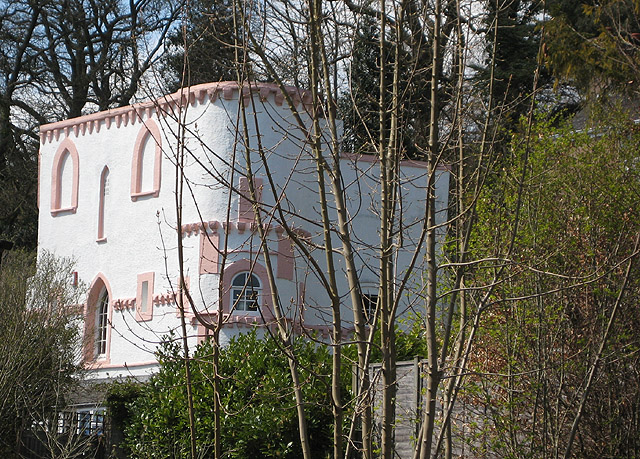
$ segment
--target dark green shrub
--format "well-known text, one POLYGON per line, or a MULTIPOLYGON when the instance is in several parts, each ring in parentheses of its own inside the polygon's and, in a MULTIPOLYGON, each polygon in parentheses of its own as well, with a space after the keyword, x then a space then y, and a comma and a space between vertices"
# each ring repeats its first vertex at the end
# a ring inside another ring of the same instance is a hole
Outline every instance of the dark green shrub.
MULTIPOLYGON (((253 331, 233 339, 220 353, 220 399, 222 408, 221 429, 221 444, 225 457, 241 458, 262 457, 294 458, 301 457, 296 408, 287 359, 283 351, 273 339, 261 339, 253 331)), ((125 431, 127 444, 134 457, 154 458, 187 457, 189 450, 189 434, 184 369, 180 346, 168 340, 159 351, 160 371, 143 387, 141 396, 132 404, 130 411, 132 417, 125 431)), ((300 364, 300 374, 305 398, 310 440, 315 457, 326 457, 332 446, 332 421, 329 380, 331 360, 327 347, 318 346, 307 340, 300 339, 295 342, 295 352, 300 364)), ((211 342, 205 342, 196 349, 192 363, 192 378, 198 450, 201 457, 211 456, 213 451, 214 429, 213 403, 214 399, 212 354, 213 348, 211 342)))

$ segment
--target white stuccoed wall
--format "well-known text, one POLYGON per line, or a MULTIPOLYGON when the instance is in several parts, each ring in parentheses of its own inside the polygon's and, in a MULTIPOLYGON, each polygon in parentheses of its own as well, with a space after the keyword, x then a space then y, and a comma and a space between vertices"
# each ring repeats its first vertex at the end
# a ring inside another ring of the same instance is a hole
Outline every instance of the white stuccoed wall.
MULTIPOLYGON (((109 361, 90 363, 96 378, 146 374, 154 369, 154 351, 163 336, 181 325, 173 301, 154 303, 152 320, 137 322, 134 301, 137 291, 137 275, 154 272, 153 296, 165 294, 176 288, 178 276, 175 188, 176 123, 173 116, 157 116, 163 113, 175 113, 180 96, 175 94, 153 102, 122 108, 43 126, 41 130, 39 193, 39 248, 76 259, 78 276, 89 287, 99 273, 107 279, 111 293, 111 326, 109 361), (131 197, 131 176, 134 147, 140 131, 149 118, 160 127, 163 153, 159 196, 131 197), (51 211, 52 170, 56 153, 67 137, 76 146, 79 162, 78 204, 76 212, 61 212, 54 216, 51 211), (105 241, 97 242, 100 177, 105 166, 109 167, 108 194, 105 201, 105 241)), ((233 192, 230 201, 228 185, 235 148, 237 170, 232 181, 235 187, 244 169, 244 147, 236 130, 238 115, 238 92, 236 83, 215 83, 192 87, 186 110, 186 147, 190 150, 184 170, 191 186, 185 189, 183 213, 185 269, 199 311, 215 312, 219 298, 219 274, 199 274, 201 230, 189 224, 218 221, 219 247, 228 246, 227 265, 250 256, 249 250, 257 251, 259 239, 248 227, 242 232, 238 226, 238 196, 233 192), (221 222, 231 221, 229 230, 223 230, 221 222)), ((257 124, 273 180, 279 193, 284 192, 291 223, 309 233, 317 243, 322 243, 320 222, 314 163, 306 147, 304 136, 295 126, 291 112, 274 85, 260 84, 247 111, 252 150, 257 144, 257 124)), ((378 222, 374 213, 379 195, 378 168, 369 158, 343 157, 344 181, 348 189, 350 214, 354 221, 352 237, 361 244, 359 253, 364 289, 375 293, 377 259, 365 246, 378 244, 378 222)), ((304 324, 320 329, 328 323, 327 296, 313 274, 309 274, 305 260, 298 256, 292 280, 278 278, 278 288, 283 303, 292 316, 298 311, 301 282, 305 285, 304 324)), ((423 219, 427 169, 424 164, 408 162, 403 164, 403 211, 405 225, 423 219)), ((263 179, 262 200, 267 206, 275 202, 269 187, 264 165, 254 149, 251 160, 255 176, 263 179)), ((439 171, 437 186, 439 220, 444 221, 448 187, 448 171, 439 171)), ((406 249, 398 255, 399 272, 408 262, 419 225, 407 231, 406 249)), ((239 324, 227 325, 222 334, 223 342, 248 327, 242 319, 239 324)), ((203 328, 188 318, 190 342, 194 347, 203 328)), ((276 222, 265 220, 275 228, 269 233, 271 252, 278 251, 276 222)), ((289 93, 307 101, 306 95, 292 88, 289 93)), ((345 276, 338 276, 343 282, 341 289, 347 293, 345 276)), ((324 266, 324 255, 318 251, 318 262, 324 266)), ((352 315, 349 308, 345 306, 345 321, 352 315)), ((276 254, 273 258, 275 270, 280 260, 276 254)), ((297 99, 299 110, 305 106, 297 99)), ((420 268, 414 281, 419 282, 420 268)))

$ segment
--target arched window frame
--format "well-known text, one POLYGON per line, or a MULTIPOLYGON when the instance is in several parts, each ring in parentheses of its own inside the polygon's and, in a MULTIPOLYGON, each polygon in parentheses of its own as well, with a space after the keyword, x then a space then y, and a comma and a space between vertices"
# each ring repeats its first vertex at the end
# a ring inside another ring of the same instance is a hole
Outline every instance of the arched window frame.
POLYGON ((146 196, 158 197, 161 183, 162 140, 160 129, 153 119, 148 119, 144 122, 144 126, 140 130, 136 139, 133 154, 131 174, 131 200, 135 202, 138 198, 146 196), (144 148, 146 142, 149 137, 154 144, 153 186, 151 190, 142 190, 143 176, 143 170, 144 148))
MULTIPOLYGON (((254 274, 258 279, 262 287, 260 298, 260 309, 257 313, 263 317, 265 321, 270 321, 274 320, 270 286, 267 280, 268 278, 266 269, 261 265, 253 260, 243 259, 235 262, 225 268, 224 273, 222 291, 220 296, 222 303, 224 313, 230 314, 232 297, 232 282, 236 275, 245 272, 254 274)), ((236 311, 232 314, 237 315, 255 316, 256 312, 248 311, 236 311)))
POLYGON ((75 213, 78 205, 79 164, 79 156, 74 143, 67 137, 60 145, 54 157, 52 168, 51 195, 51 214, 55 216, 62 212, 66 212, 75 213), (62 165, 67 154, 68 154, 71 160, 72 170, 72 182, 70 185, 62 183, 62 165), (63 186, 72 186, 71 199, 71 205, 67 207, 61 207, 63 186))
POLYGON ((255 274, 248 271, 243 271, 235 275, 231 282, 230 309, 238 311, 259 313, 260 306, 262 299, 262 285, 259 278, 255 274))
POLYGON ((106 242, 106 237, 104 228, 105 218, 106 183, 108 176, 109 172, 109 168, 105 166, 102 171, 100 179, 99 196, 98 221, 97 242, 106 242))
POLYGON ((110 286, 105 276, 100 272, 93 281, 90 288, 85 309, 83 355, 83 359, 86 364, 101 365, 110 364, 111 325, 113 308, 112 303, 113 298, 110 286), (106 306, 106 323, 104 323, 104 328, 101 329, 99 321, 99 307, 105 295, 107 299, 106 306), (104 333, 104 349, 98 349, 98 333, 104 333))

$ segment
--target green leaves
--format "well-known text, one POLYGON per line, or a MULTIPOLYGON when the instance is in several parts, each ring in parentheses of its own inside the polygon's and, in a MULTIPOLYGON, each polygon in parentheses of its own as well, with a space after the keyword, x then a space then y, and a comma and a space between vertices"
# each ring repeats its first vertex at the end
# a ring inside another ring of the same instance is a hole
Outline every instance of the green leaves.
MULTIPOLYGON (((620 290, 628 258, 633 255, 634 237, 640 229, 640 184, 636 170, 640 136, 637 127, 625 114, 612 111, 592 121, 587 130, 576 132, 567 127, 555 128, 549 123, 537 122, 529 139, 515 137, 512 146, 512 162, 479 201, 477 241, 473 242, 477 257, 490 256, 493 250, 504 253, 515 230, 515 241, 508 262, 509 279, 494 288, 494 303, 486 312, 478 341, 476 369, 485 377, 471 380, 476 385, 474 394, 484 391, 486 405, 491 408, 495 446, 509 444, 515 455, 537 457, 554 454, 548 440, 555 441, 561 448, 576 409, 577 394, 582 394, 586 373, 589 369, 620 290), (527 424, 527 419, 547 419, 555 427, 527 424), (514 224, 515 209, 520 203, 519 226, 514 224), (515 444, 513 438, 528 438, 526 442, 515 444)), ((628 351, 639 347, 637 305, 640 298, 640 277, 635 263, 608 349, 608 356, 601 366, 581 423, 581 457, 625 457, 638 446, 636 429, 628 427, 635 408, 617 402, 623 399, 636 399, 640 387, 637 380, 638 358, 628 351)), ((477 285, 490 279, 491 271, 477 267, 473 273, 477 285)))
MULTIPOLYGON (((272 339, 258 337, 256 331, 252 330, 231 340, 227 346, 220 350, 220 403, 222 407, 221 431, 222 447, 225 457, 235 458, 262 457, 294 458, 301 455, 298 431, 295 399, 292 388, 288 363, 284 350, 272 339)), ((161 369, 142 390, 142 396, 129 407, 133 417, 126 430, 127 442, 133 457, 146 458, 182 457, 188 453, 188 426, 184 368, 178 345, 167 340, 159 351, 161 369)), ((318 457, 324 457, 330 450, 332 443, 331 423, 332 419, 329 395, 330 357, 328 350, 307 340, 299 339, 294 343, 294 352, 298 360, 305 401, 312 449, 318 457)), ((207 340, 197 348, 192 361, 192 374, 198 449, 204 456, 212 448, 214 435, 213 401, 215 397, 213 383, 213 343, 207 340)))

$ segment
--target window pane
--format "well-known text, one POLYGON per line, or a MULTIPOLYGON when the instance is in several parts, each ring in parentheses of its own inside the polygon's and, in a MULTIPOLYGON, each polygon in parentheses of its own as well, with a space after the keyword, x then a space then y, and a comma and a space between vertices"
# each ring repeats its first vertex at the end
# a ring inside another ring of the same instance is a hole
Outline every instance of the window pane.
POLYGON ((144 281, 142 284, 141 291, 141 300, 140 311, 144 313, 146 313, 148 308, 147 306, 148 300, 148 281, 144 281))
POLYGON ((377 307, 378 299, 378 294, 363 294, 362 299, 363 313, 365 317, 365 321, 368 323, 372 323, 375 316, 375 312, 377 307))
POLYGON ((261 288, 260 287, 260 283, 256 276, 252 274, 247 282, 247 287, 261 288))
POLYGON ((60 208, 67 208, 72 206, 73 178, 73 161, 69 152, 66 151, 60 163, 60 182, 61 186, 60 197, 60 208))
POLYGON ((246 273, 240 273, 234 277, 232 284, 234 286, 242 287, 245 285, 246 279, 246 273))
POLYGON ((261 285, 258 277, 252 274, 246 273, 238 273, 233 279, 231 285, 231 303, 230 307, 237 311, 257 311, 259 306, 260 300, 261 285))
POLYGON ((100 297, 97 305, 96 330, 96 354, 99 356, 106 354, 108 315, 108 307, 109 299, 106 291, 104 291, 100 297))

